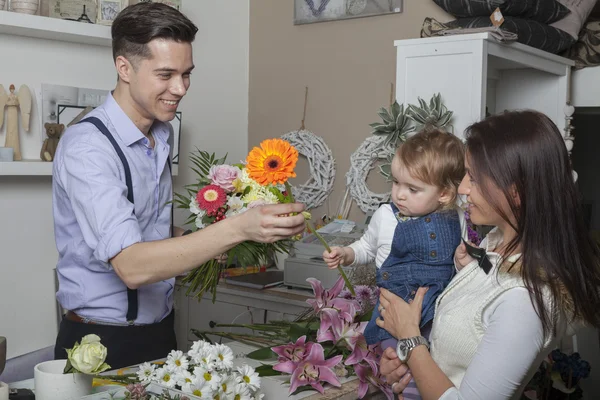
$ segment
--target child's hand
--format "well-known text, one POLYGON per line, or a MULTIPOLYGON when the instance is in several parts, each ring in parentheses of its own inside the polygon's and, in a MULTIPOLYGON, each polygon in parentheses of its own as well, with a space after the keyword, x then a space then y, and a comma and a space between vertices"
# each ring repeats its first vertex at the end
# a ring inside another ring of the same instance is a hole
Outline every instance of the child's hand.
POLYGON ((227 253, 223 253, 215 257, 215 261, 216 260, 221 264, 226 264, 228 259, 227 253))
POLYGON ((465 245, 462 241, 459 246, 457 248, 455 252, 455 264, 457 269, 460 270, 470 263, 471 262, 475 260, 475 259, 468 254, 465 245))
POLYGON ((326 249, 323 253, 323 258, 325 262, 330 269, 334 269, 340 266, 340 265, 344 265, 345 257, 345 252, 344 248, 340 247, 332 247, 329 253, 326 249))

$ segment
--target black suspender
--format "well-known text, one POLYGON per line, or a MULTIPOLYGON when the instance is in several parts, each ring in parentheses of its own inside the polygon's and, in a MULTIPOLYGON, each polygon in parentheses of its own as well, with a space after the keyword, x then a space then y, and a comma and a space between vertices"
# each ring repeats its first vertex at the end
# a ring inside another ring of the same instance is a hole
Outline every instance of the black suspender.
MULTIPOLYGON (((87 117, 78 123, 88 122, 93 124, 110 141, 121 161, 123 165, 125 173, 125 178, 127 189, 127 199, 134 205, 134 198, 131 171, 127 160, 122 150, 110 132, 102 121, 96 117, 87 117)), ((128 308, 126 318, 129 324, 132 325, 137 317, 138 311, 138 295, 137 290, 134 290, 127 288, 128 308)), ((171 171, 171 166, 170 157, 168 157, 168 161, 169 171, 171 171)), ((171 225, 173 222, 173 209, 172 207, 171 216, 171 225)))

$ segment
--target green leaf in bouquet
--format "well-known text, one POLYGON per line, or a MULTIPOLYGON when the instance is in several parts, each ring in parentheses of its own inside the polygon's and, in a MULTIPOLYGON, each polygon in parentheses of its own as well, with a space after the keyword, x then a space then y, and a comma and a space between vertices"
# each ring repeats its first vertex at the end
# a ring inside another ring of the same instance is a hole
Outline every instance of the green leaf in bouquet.
POLYGON ((373 310, 371 310, 360 316, 359 321, 360 322, 366 322, 370 321, 373 313, 373 310))
POLYGON ((277 354, 272 351, 270 347, 264 347, 257 350, 251 352, 246 355, 246 357, 256 360, 264 360, 275 359, 277 358, 277 354))
POLYGON ((280 203, 285 203, 287 202, 285 197, 278 188, 271 186, 270 188, 269 186, 269 191, 275 195, 280 203))
POLYGON ((257 372, 261 377, 272 376, 277 376, 282 375, 282 373, 278 371, 274 370, 272 365, 263 364, 255 368, 255 372, 257 372))
POLYGON ((298 337, 299 338, 310 333, 310 330, 306 327, 300 325, 296 323, 291 323, 289 327, 288 334, 289 337, 292 342, 298 341, 298 337))

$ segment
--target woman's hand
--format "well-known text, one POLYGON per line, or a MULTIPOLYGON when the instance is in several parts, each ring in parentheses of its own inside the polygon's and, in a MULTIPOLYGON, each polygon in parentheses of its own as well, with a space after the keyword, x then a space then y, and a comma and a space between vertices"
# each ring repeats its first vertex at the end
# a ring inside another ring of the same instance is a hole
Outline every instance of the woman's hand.
POLYGON ((380 363, 380 373, 386 378, 386 382, 390 385, 394 393, 399 394, 398 399, 403 400, 402 392, 408 385, 412 377, 407 366, 400 361, 395 351, 391 348, 387 348, 383 354, 380 363))
POLYGON ((398 339, 420 336, 420 331, 419 327, 421 318, 423 298, 429 288, 422 287, 417 290, 413 301, 409 304, 400 297, 386 289, 380 288, 379 311, 382 317, 376 320, 377 325, 387 331, 393 336, 398 339))

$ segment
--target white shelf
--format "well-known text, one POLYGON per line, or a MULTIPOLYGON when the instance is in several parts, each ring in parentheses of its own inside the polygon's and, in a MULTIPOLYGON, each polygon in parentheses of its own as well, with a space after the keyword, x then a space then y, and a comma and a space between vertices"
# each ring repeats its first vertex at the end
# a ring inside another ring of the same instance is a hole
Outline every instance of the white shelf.
MULTIPOLYGON (((4 162, 0 162, 0 176, 52 176, 52 162, 46 162, 39 160, 22 160, 24 161, 4 162)), ((173 165, 172 173, 173 177, 178 175, 178 165, 173 165)))
POLYGON ((111 45, 111 31, 109 26, 93 24, 25 14, 6 11, 0 11, 0 33, 5 34, 45 39, 110 47, 111 45))

